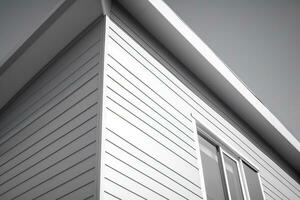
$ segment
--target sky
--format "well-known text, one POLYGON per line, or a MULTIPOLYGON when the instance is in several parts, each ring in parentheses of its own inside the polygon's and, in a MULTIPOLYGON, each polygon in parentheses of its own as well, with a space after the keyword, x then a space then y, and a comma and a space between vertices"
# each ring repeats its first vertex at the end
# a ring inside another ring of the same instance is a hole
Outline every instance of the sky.
POLYGON ((287 128, 300 142, 300 31, 300 1, 296 0, 204 0, 164 0, 183 20, 217 55, 247 86, 260 100, 287 128))

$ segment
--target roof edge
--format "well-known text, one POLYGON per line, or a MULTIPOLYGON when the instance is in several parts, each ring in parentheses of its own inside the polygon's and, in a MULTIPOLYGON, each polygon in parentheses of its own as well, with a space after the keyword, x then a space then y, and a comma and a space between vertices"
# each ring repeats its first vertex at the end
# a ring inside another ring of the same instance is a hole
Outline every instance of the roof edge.
POLYGON ((275 116, 246 86, 230 69, 201 39, 187 26, 167 4, 161 0, 149 0, 153 7, 155 7, 172 25, 195 49, 205 57, 208 62, 210 62, 213 67, 245 98, 265 119, 281 133, 284 138, 300 152, 300 143, 280 121, 275 116))

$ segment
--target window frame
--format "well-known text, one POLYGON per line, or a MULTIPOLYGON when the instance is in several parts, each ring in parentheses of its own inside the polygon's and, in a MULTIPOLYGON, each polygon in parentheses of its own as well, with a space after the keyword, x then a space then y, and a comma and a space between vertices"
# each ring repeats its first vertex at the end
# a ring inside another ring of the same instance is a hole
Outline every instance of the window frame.
POLYGON ((200 115, 191 113, 192 118, 192 122, 194 125, 193 130, 195 139, 198 164, 199 168, 199 173, 201 180, 200 179, 203 200, 207 200, 207 195, 206 191, 204 174, 201 157, 200 146, 198 139, 199 136, 203 138, 212 144, 216 146, 219 152, 221 160, 220 167, 221 175, 224 176, 225 181, 222 181, 223 186, 225 191, 225 197, 227 200, 231 200, 230 190, 229 187, 228 180, 226 172, 224 158, 224 154, 233 160, 237 164, 238 174, 239 180, 241 185, 242 193, 244 200, 251 200, 248 187, 245 173, 244 169, 243 164, 244 163, 248 165, 256 172, 260 186, 261 192, 264 200, 266 200, 261 180, 260 169, 256 166, 240 153, 239 153, 218 135, 204 126, 204 124, 200 123, 201 119, 195 117, 200 115))

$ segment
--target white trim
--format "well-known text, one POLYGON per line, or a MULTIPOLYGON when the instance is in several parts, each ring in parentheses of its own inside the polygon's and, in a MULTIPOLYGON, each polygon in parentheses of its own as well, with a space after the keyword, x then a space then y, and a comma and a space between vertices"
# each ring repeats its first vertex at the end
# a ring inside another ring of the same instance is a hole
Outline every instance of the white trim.
MULTIPOLYGON (((246 196, 246 191, 244 185, 245 184, 244 181, 245 179, 243 177, 243 173, 241 172, 241 168, 240 163, 241 159, 239 157, 238 159, 233 157, 231 154, 226 151, 222 149, 222 153, 223 153, 235 162, 237 167, 238 173, 237 175, 241 185, 242 195, 243 195, 243 199, 245 200, 249 199, 246 196)), ((225 162, 224 163, 225 165, 225 162)))
POLYGON ((277 129, 282 136, 300 152, 300 143, 289 131, 255 96, 237 77, 221 60, 190 28, 186 25, 166 3, 162 0, 149 0, 149 3, 172 25, 189 43, 192 46, 220 73, 257 111, 276 129, 277 129))
POLYGON ((242 169, 241 163, 241 159, 239 159, 238 161, 237 159, 237 164, 238 168, 239 178, 241 185, 242 189, 243 197, 244 200, 248 200, 250 198, 246 195, 250 195, 248 193, 248 189, 246 189, 246 182, 245 182, 246 180, 244 176, 244 171, 242 169))
POLYGON ((229 200, 231 200, 231 195, 229 186, 227 174, 225 166, 224 154, 223 156, 224 151, 223 151, 222 147, 219 146, 221 160, 221 164, 223 171, 223 172, 225 179, 225 187, 227 192, 227 196, 229 200))
POLYGON ((260 172, 258 168, 254 167, 248 162, 246 160, 240 159, 240 164, 243 172, 243 176, 245 187, 246 187, 248 200, 251 200, 249 192, 249 190, 246 178, 244 169, 243 164, 244 163, 254 170, 256 173, 256 174, 258 177, 260 189, 263 197, 263 200, 267 199, 265 198, 265 194, 263 188, 263 186, 261 180, 260 172))
POLYGON ((247 156, 240 151, 239 151, 236 149, 234 144, 233 141, 226 140, 226 141, 220 136, 225 132, 223 132, 217 128, 217 126, 208 120, 203 116, 202 115, 197 113, 198 112, 192 112, 192 116, 195 120, 201 127, 197 126, 197 128, 199 128, 203 130, 203 132, 207 133, 215 138, 224 145, 231 151, 240 158, 242 159, 256 170, 259 171, 257 166, 254 164, 253 163, 252 159, 247 156))
POLYGON ((104 184, 104 180, 105 170, 104 172, 105 166, 105 147, 106 141, 105 143, 106 135, 106 116, 107 111, 106 107, 107 103, 107 97, 106 99, 107 89, 106 84, 107 80, 106 76, 107 66, 107 52, 109 37, 108 38, 108 33, 110 21, 109 16, 105 15, 103 20, 104 20, 104 28, 103 32, 101 36, 104 40, 103 39, 102 51, 100 52, 103 56, 102 60, 103 66, 102 64, 103 69, 102 92, 102 97, 101 95, 102 101, 102 117, 101 135, 102 133, 101 142, 101 147, 100 162, 101 160, 100 167, 100 177, 99 194, 100 198, 98 199, 104 199, 104 190, 103 188, 104 184))
POLYGON ((250 200, 250 196, 248 187, 247 183, 244 169, 243 164, 243 162, 241 158, 239 161, 239 164, 241 168, 242 178, 242 183, 243 181, 242 185, 244 186, 246 199, 244 200, 250 200))
POLYGON ((207 200, 206 188, 205 186, 204 175, 203 170, 201 157, 200 146, 198 137, 197 124, 195 119, 191 114, 192 118, 191 116, 193 131, 194 134, 193 134, 195 142, 196 155, 197 159, 197 163, 199 168, 199 172, 200 178, 201 188, 203 200, 207 200))

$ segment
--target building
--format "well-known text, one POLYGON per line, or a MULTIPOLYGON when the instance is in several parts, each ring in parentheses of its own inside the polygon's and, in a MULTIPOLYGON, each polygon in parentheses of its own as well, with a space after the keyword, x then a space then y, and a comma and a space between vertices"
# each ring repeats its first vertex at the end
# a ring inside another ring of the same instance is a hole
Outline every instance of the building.
POLYGON ((124 0, 120 1, 90 0, 65 0, 58 5, 35 31, 0 63, 1 114, 0 119, 0 199, 179 199, 196 199, 295 200, 300 199, 299 173, 300 169, 300 144, 280 122, 222 62, 176 15, 162 0, 124 0))

